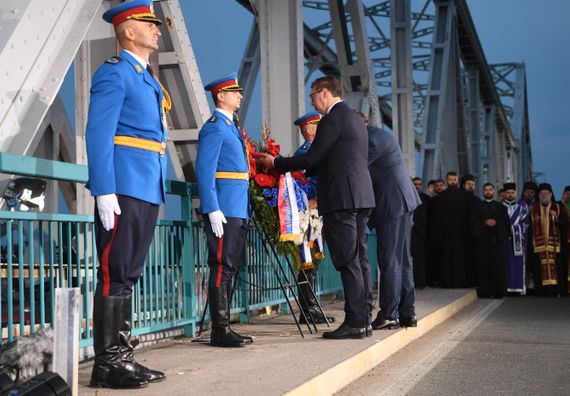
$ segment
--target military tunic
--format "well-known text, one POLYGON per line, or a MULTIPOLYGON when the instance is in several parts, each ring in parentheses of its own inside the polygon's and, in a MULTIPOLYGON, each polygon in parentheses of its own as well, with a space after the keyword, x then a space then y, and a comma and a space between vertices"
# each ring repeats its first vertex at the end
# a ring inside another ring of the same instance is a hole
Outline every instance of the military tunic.
POLYGON ((165 142, 168 137, 162 105, 163 91, 158 81, 131 55, 123 50, 119 56, 108 59, 94 74, 90 100, 86 137, 89 177, 87 185, 93 196, 116 194, 122 215, 115 215, 115 227, 108 231, 102 227, 97 208, 95 208, 95 234, 99 261, 97 295, 110 296, 128 296, 141 275, 149 246, 152 240, 160 203, 164 201, 167 160, 165 155, 155 151, 115 144, 115 138, 119 136, 143 139, 154 144, 165 142))
POLYGON ((215 111, 212 117, 205 123, 200 132, 196 165, 196 173, 201 213, 205 214, 205 231, 209 248, 208 263, 210 267, 209 288, 232 288, 233 279, 237 273, 247 234, 247 220, 249 216, 249 181, 215 176, 221 172, 244 175, 248 173, 248 166, 244 139, 235 124, 222 113, 215 111), (221 238, 215 237, 207 214, 218 210, 222 211, 228 223, 223 224, 224 234, 221 238))

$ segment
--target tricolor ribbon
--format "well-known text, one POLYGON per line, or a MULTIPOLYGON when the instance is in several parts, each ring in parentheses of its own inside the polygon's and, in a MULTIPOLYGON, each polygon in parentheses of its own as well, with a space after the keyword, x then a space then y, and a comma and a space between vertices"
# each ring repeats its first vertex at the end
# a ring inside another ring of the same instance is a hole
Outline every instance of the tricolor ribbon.
POLYGON ((280 176, 278 195, 278 208, 280 228, 280 241, 292 241, 296 244, 302 243, 303 237, 299 225, 299 217, 298 206, 295 191, 295 183, 290 173, 288 172, 285 174, 280 176))

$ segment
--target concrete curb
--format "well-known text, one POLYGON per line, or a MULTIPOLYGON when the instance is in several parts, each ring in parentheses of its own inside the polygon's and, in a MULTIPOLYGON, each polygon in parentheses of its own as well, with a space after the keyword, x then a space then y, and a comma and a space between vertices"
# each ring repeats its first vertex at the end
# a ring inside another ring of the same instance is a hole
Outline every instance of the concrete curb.
POLYGON ((303 395, 329 395, 337 392, 360 377, 395 353, 422 336, 472 303, 478 298, 474 289, 462 297, 419 320, 417 328, 410 328, 400 329, 388 337, 376 343, 365 350, 342 362, 284 394, 290 396, 303 395))

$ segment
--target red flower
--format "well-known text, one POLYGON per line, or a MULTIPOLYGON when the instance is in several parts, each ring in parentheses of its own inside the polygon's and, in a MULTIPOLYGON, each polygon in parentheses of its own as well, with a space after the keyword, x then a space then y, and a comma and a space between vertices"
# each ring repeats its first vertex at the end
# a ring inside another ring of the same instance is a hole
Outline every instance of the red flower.
POLYGON ((267 139, 266 143, 267 151, 268 153, 274 157, 278 157, 280 152, 280 145, 274 143, 276 142, 272 139, 267 139))
POLYGON ((274 176, 268 174, 258 173, 254 176, 254 181, 261 187, 273 187, 277 186, 278 182, 278 178, 277 180, 274 176))
POLYGON ((304 185, 308 184, 309 182, 307 178, 305 176, 304 172, 300 171, 294 171, 296 172, 292 172, 291 174, 293 178, 299 181, 304 185))

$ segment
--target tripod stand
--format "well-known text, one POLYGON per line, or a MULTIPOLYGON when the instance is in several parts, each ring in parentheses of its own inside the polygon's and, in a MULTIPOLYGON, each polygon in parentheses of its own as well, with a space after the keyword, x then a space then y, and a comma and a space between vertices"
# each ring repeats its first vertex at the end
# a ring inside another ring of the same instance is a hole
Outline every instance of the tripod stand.
MULTIPOLYGON (((312 286, 305 275, 304 277, 305 281, 299 282, 295 276, 295 272, 288 256, 283 256, 285 259, 285 265, 282 261, 275 248, 275 243, 273 239, 265 233, 257 221, 253 216, 252 221, 254 228, 263 240, 262 246, 265 253, 272 265, 272 269, 281 290, 289 307, 290 312, 302 338, 304 338, 304 334, 296 315, 294 314, 290 296, 291 296, 299 310, 310 333, 318 332, 313 315, 310 310, 303 310, 301 304, 301 300, 297 297, 295 289, 299 290, 299 285, 307 284, 309 291, 311 295, 309 299, 317 303, 315 305, 325 319, 328 326, 330 327, 328 320, 318 299, 312 286), (294 279, 291 282, 290 278, 294 279), (313 328, 311 330, 311 323, 313 328)), ((201 335, 203 328, 206 313, 208 309, 208 300, 206 300, 200 323, 198 337, 201 335)), ((304 300, 306 298, 301 294, 300 298, 302 299, 303 303, 307 306, 309 302, 304 300)), ((304 270, 300 269, 304 274, 304 270)))

